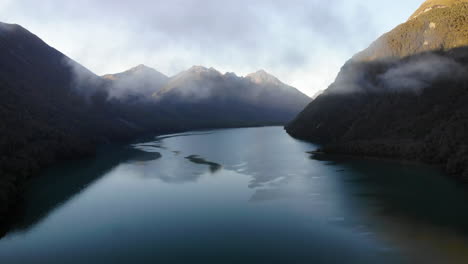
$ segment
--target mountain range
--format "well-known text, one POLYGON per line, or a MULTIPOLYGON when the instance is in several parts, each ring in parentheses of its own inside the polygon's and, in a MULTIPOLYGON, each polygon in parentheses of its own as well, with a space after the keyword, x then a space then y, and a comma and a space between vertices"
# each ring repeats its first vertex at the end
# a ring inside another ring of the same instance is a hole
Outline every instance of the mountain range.
POLYGON ((0 222, 5 222, 9 213, 16 203, 23 181, 36 174, 43 168, 59 160, 76 158, 93 153, 96 147, 101 144, 130 140, 142 136, 193 129, 284 124, 292 119, 311 99, 297 90, 282 83, 277 79, 263 71, 244 78, 231 73, 222 74, 213 69, 194 67, 175 76, 168 77, 151 68, 141 65, 121 73, 99 76, 47 44, 38 37, 19 25, 0 23, 0 120, 0 222))
POLYGON ((407 21, 381 37, 368 48, 357 54, 344 65, 334 83, 303 110, 286 128, 287 132, 295 137, 320 143, 322 147, 315 153, 346 154, 418 161, 440 165, 450 174, 464 180, 468 180, 468 88, 468 1, 458 0, 445 1, 427 0, 407 21))

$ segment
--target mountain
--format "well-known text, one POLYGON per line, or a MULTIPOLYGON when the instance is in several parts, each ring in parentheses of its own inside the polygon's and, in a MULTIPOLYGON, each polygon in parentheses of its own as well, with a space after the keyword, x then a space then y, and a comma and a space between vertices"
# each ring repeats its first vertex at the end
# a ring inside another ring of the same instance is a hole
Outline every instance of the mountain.
POLYGON ((176 108, 181 115, 190 117, 194 120, 216 120, 221 123, 230 122, 241 124, 252 124, 260 122, 267 124, 283 124, 291 120, 306 105, 310 102, 310 98, 294 88, 283 83, 273 76, 262 70, 244 77, 240 77, 233 73, 221 74, 217 69, 194 66, 188 70, 180 73, 172 78, 157 92, 152 96, 166 109, 176 108))
POLYGON ((108 89, 110 97, 114 98, 127 99, 132 96, 135 97, 149 97, 156 92, 170 79, 165 75, 153 69, 141 64, 135 67, 123 72, 115 74, 109 74, 102 76, 104 79, 108 80, 109 89, 108 89))
POLYGON ((146 116, 149 110, 135 107, 131 109, 125 105, 109 99, 105 81, 87 69, 45 43, 36 36, 19 25, 0 23, 0 184, 0 223, 5 221, 7 214, 17 201, 13 198, 17 196, 25 179, 38 173, 40 169, 57 161, 91 154, 97 144, 111 141, 127 139, 149 132, 158 131, 153 117, 149 119, 140 116, 146 116))
POLYGON ((343 66, 334 83, 303 110, 286 128, 287 132, 295 137, 316 142, 321 144, 320 151, 326 153, 358 155, 421 161, 426 163, 442 165, 448 173, 468 181, 468 108, 466 103, 468 99, 468 54, 467 31, 468 11, 466 1, 426 1, 418 11, 405 23, 380 38, 367 49, 355 56, 343 66), (385 49, 376 49, 381 43, 392 43, 385 49), (430 45, 423 45, 426 40, 430 45))
POLYGON ((424 2, 418 10, 411 16, 409 20, 384 35, 378 39, 367 49, 355 55, 353 59, 362 61, 371 60, 388 57, 402 57, 427 51, 438 50, 442 50, 446 51, 454 48, 468 45, 468 22, 467 18, 468 10, 468 0, 429 0, 424 2))
POLYGON ((8 220, 12 210, 17 204, 23 183, 30 177, 38 174, 40 170, 58 161, 77 158, 94 153, 97 145, 130 140, 142 136, 196 129, 283 124, 289 120, 308 103, 308 97, 270 76, 263 78, 260 83, 231 74, 222 74, 213 69, 195 67, 174 77, 169 78, 151 68, 141 65, 122 73, 100 77, 47 44, 20 25, 0 23, 0 210, 0 231, 8 220), (275 105, 280 95, 282 101, 275 105))
POLYGON ((282 82, 274 76, 270 74, 263 70, 260 70, 256 72, 248 75, 247 74, 246 79, 255 84, 259 87, 259 91, 260 97, 264 98, 264 102, 268 102, 271 107, 277 106, 288 110, 292 113, 297 112, 297 113, 303 108, 301 107, 306 105, 311 102, 311 98, 305 95, 297 89, 282 82))

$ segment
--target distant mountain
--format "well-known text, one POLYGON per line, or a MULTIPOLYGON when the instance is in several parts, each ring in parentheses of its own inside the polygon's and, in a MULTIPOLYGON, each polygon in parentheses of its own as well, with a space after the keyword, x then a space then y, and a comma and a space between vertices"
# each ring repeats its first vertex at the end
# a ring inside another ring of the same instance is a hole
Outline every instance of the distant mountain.
POLYGON ((243 119, 257 122, 263 120, 278 124, 290 121, 311 99, 296 89, 283 83, 273 76, 262 70, 244 77, 240 77, 233 73, 222 74, 215 69, 195 66, 173 77, 157 92, 153 96, 160 104, 176 106, 180 110, 187 107, 187 114, 194 113, 193 109, 199 110, 199 116, 209 119, 213 115, 219 115, 214 119, 225 120, 234 120, 239 117, 243 119))
POLYGON ((461 47, 468 44, 468 1, 426 1, 415 13, 410 20, 380 38, 367 49, 358 54, 344 65, 334 83, 306 107, 286 129, 292 136, 322 144, 321 151, 328 153, 348 154, 414 160, 443 165, 449 173, 468 181, 468 89, 468 47, 461 47))
POLYGON ((109 81, 109 95, 114 98, 128 99, 128 97, 149 97, 160 89, 169 79, 167 76, 155 70, 144 65, 139 65, 121 73, 104 75, 103 78, 109 81))
POLYGON ((468 45, 468 23, 467 19, 468 9, 468 0, 427 0, 421 6, 406 22, 398 26, 378 39, 367 49, 355 55, 353 59, 363 61, 371 60, 388 57, 402 57, 428 51, 441 50, 447 51, 451 49, 468 45))
POLYGON ((259 96, 262 97, 272 106, 279 106, 292 112, 297 112, 301 110, 301 105, 306 105, 311 102, 311 98, 305 95, 297 89, 282 82, 274 76, 270 74, 263 70, 261 70, 254 73, 247 75, 246 79, 253 83, 257 84, 261 91, 259 96))

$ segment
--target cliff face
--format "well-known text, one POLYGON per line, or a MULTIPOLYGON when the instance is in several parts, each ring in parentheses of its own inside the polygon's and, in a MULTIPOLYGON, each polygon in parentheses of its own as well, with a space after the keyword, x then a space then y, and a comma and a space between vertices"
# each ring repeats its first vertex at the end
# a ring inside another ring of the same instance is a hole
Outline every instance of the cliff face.
POLYGON ((433 4, 440 5, 439 1, 427 1, 411 19, 385 35, 345 64, 334 83, 302 111, 293 122, 286 126, 286 130, 294 137, 322 143, 324 152, 415 160, 444 165, 448 172, 468 180, 468 108, 466 104, 468 97, 468 48, 467 27, 468 11, 466 1, 442 1, 450 6, 429 9, 433 4), (424 46, 425 40, 430 43, 424 46))

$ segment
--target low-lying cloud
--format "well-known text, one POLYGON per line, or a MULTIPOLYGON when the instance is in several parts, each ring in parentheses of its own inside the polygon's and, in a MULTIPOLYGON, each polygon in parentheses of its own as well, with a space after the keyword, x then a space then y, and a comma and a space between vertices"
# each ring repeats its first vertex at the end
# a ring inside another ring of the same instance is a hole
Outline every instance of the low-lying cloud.
POLYGON ((428 54, 402 64, 391 68, 383 74, 378 77, 378 80, 384 89, 390 91, 405 91, 419 93, 424 89, 428 87, 436 81, 440 80, 441 81, 453 78, 467 72, 463 66, 452 59, 438 55, 432 54, 428 54))
POLYGON ((427 53, 403 59, 385 59, 367 62, 362 62, 350 61, 345 65, 335 81, 326 92, 331 93, 337 93, 341 94, 354 93, 383 93, 402 92, 418 94, 436 82, 442 82, 468 74, 468 69, 452 58, 434 53, 427 53))

